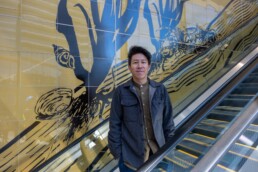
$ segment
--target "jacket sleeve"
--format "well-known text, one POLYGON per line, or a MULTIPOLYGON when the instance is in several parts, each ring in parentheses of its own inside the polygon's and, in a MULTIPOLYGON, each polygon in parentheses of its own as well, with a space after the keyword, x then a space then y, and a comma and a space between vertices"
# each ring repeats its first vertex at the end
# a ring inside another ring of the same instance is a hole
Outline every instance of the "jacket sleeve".
POLYGON ((111 106, 109 122, 109 126, 108 141, 108 146, 112 155, 113 155, 115 159, 116 159, 120 158, 121 152, 121 134, 122 116, 122 109, 120 101, 120 96, 119 91, 120 90, 116 89, 113 95, 111 106))
POLYGON ((166 142, 171 139, 171 138, 174 134, 175 127, 173 117, 173 113, 172 104, 169 97, 168 93, 164 85, 164 89, 165 105, 163 115, 163 131, 165 136, 165 140, 166 142))

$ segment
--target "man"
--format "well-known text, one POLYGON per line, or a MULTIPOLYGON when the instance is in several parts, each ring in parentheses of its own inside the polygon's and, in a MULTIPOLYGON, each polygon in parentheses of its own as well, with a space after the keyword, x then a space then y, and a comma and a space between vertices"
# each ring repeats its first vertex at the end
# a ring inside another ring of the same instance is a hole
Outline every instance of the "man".
POLYGON ((160 83, 150 80, 147 75, 151 64, 151 54, 144 47, 134 46, 130 48, 128 55, 128 67, 132 75, 132 79, 121 85, 115 90, 112 101, 110 115, 110 128, 108 136, 109 148, 115 159, 119 159, 119 165, 120 171, 133 171, 140 167, 144 162, 171 138, 174 133, 174 124, 172 114, 172 106, 166 88, 160 83))

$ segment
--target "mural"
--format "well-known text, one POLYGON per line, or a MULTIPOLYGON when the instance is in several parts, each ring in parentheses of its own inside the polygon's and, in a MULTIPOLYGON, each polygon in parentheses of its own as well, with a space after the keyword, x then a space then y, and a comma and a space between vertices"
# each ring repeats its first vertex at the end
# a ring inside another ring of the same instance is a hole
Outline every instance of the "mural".
MULTIPOLYGON (((153 60, 149 73, 149 77, 164 84, 168 89, 175 111, 175 118, 178 113, 222 75, 221 71, 227 69, 233 62, 238 60, 238 55, 248 49, 257 39, 257 1, 226 0, 220 1, 216 0, 160 0, 152 1, 148 0, 138 1, 107 0, 103 1, 89 0, 66 0, 44 1, 36 0, 32 2, 15 0, 3 2, 0 8, 1 26, 1 65, 0 91, 2 96, 1 100, 0 171, 32 171, 57 154, 92 129, 108 119, 112 93, 116 87, 131 78, 127 68, 127 51, 132 44, 143 45, 151 51, 153 60)), ((99 169, 112 159, 108 152, 106 139, 96 141, 97 148, 87 148, 82 144, 88 140, 82 140, 77 148, 84 152, 70 162, 66 162, 64 169, 71 169, 80 171, 99 169), (105 163, 100 160, 105 156, 105 163)), ((94 136, 89 136, 91 140, 95 140, 94 136)))

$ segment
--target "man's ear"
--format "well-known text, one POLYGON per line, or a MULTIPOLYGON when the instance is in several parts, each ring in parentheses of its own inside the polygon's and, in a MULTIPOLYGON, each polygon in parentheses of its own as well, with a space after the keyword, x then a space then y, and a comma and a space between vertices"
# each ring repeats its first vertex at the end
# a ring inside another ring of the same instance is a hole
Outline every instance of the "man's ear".
POLYGON ((131 68, 129 64, 128 67, 128 68, 131 73, 131 68))

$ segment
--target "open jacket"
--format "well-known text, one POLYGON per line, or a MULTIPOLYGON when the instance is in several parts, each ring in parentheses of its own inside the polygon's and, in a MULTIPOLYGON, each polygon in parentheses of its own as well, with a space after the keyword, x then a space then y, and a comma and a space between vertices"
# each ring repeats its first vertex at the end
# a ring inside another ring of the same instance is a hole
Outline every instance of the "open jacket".
MULTIPOLYGON (((114 92, 111 106, 110 117, 110 128, 108 136, 108 145, 112 155, 117 159, 122 155, 123 160, 131 165, 136 168, 139 168, 144 162, 144 127, 143 110, 140 104, 140 100, 137 94, 134 86, 132 80, 129 81, 119 86, 114 92)), ((170 101, 169 96, 163 84, 155 82, 156 81, 149 80, 149 93, 150 109, 154 134, 159 147, 163 146, 173 135, 175 129, 173 120, 172 111, 172 106, 170 101)))

